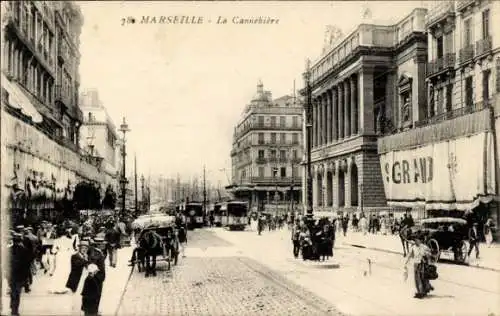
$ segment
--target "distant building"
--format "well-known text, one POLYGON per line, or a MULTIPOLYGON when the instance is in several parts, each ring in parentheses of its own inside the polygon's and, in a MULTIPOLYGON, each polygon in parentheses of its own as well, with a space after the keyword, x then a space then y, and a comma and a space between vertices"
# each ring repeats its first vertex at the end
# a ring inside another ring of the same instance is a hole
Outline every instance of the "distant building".
POLYGON ((99 98, 97 90, 86 90, 81 93, 80 98, 80 108, 83 113, 83 124, 80 130, 80 143, 83 148, 93 156, 103 159, 101 166, 105 176, 103 185, 107 186, 110 185, 118 192, 119 184, 119 174, 120 170, 118 161, 117 152, 120 152, 117 142, 118 138, 116 127, 99 98))
POLYGON ((248 200, 252 209, 267 209, 272 205, 271 209, 288 210, 293 201, 296 207, 300 206, 302 175, 300 171, 300 163, 302 159, 302 106, 296 102, 293 96, 284 96, 274 100, 272 98, 271 92, 264 90, 262 82, 258 82, 256 94, 245 108, 242 119, 235 128, 231 153, 232 163, 232 184, 225 188, 237 198, 248 200))
POLYGON ((325 52, 311 67, 311 78, 313 105, 312 148, 313 182, 313 207, 315 211, 355 212, 387 210, 387 203, 384 189, 384 185, 377 148, 377 138, 390 131, 408 129, 412 121, 424 118, 426 114, 425 109, 410 104, 425 104, 426 99, 425 86, 425 74, 427 55, 427 37, 425 33, 425 9, 418 8, 394 25, 360 24, 354 31, 348 34, 325 52))

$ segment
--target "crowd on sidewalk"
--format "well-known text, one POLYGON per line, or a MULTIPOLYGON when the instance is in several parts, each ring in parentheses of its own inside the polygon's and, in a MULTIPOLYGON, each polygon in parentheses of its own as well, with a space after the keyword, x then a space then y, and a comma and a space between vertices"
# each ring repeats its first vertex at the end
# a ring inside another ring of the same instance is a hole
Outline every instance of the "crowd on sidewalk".
POLYGON ((109 256, 109 266, 115 268, 117 263, 117 249, 121 247, 128 234, 128 230, 122 221, 110 218, 105 222, 92 220, 85 218, 77 225, 65 223, 65 227, 61 234, 61 228, 46 221, 39 222, 35 235, 33 227, 20 225, 16 226, 11 232, 8 247, 9 264, 3 271, 3 276, 9 286, 8 291, 10 298, 11 315, 19 315, 22 292, 31 293, 32 287, 36 287, 37 276, 42 275, 48 280, 49 284, 46 288, 50 295, 64 295, 64 300, 71 301, 71 315, 98 315, 103 285, 106 277, 106 266, 105 261, 109 256))

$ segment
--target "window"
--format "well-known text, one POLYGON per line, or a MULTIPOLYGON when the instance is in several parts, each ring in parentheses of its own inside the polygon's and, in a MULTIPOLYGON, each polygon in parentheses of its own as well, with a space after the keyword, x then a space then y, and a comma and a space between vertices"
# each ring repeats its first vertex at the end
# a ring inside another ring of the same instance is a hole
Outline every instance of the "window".
POLYGON ((286 177, 286 167, 281 167, 280 170, 281 168, 280 173, 281 177, 286 177))
POLYGON ((286 151, 284 150, 280 150, 280 160, 284 161, 285 159, 286 161, 286 151))
POLYGON ((453 45, 453 32, 452 32, 445 34, 444 52, 447 54, 452 53, 455 51, 453 45))
POLYGON ((280 127, 284 128, 285 126, 286 128, 286 120, 285 116, 280 116, 280 127))
POLYGON ((264 126, 264 116, 258 116, 258 125, 260 126, 264 126))
POLYGON ((470 76, 466 78, 465 83, 465 105, 468 107, 472 107, 473 103, 473 80, 472 76, 470 76))
POLYGON ((452 107, 453 89, 453 84, 449 84, 447 87, 446 100, 446 112, 450 112, 452 111, 452 107))
POLYGON ((286 133, 280 133, 280 142, 283 144, 287 143, 286 142, 286 133))
POLYGON ((276 150, 270 150, 270 155, 272 159, 276 159, 276 150))
POLYGON ((298 133, 293 133, 292 136, 292 140, 293 144, 298 144, 299 142, 298 137, 298 133))
POLYGON ((444 52, 444 48, 443 37, 441 36, 436 38, 436 58, 439 59, 443 57, 444 52))
POLYGON ((260 159, 264 159, 264 150, 258 150, 258 158, 260 159))
POLYGON ((293 149, 292 152, 292 157, 293 159, 297 159, 298 157, 298 153, 296 149, 293 149))
POLYGON ((29 18, 28 7, 29 3, 25 2, 24 5, 21 5, 21 27, 22 31, 26 34, 28 34, 28 26, 29 18))
POLYGON ((296 116, 295 115, 292 119, 292 123, 293 127, 298 127, 299 123, 298 125, 298 117, 296 116))
POLYGON ((276 127, 276 117, 272 116, 271 119, 271 127, 276 127))
POLYGON ((487 39, 490 35, 489 25, 490 15, 490 11, 491 10, 487 9, 482 12, 482 31, 483 39, 487 39))
POLYGON ((483 80, 482 84, 483 92, 482 98, 485 103, 489 98, 489 84, 490 74, 490 70, 485 70, 487 71, 483 71, 483 80))
POLYGON ((470 18, 464 21, 464 48, 468 47, 472 45, 472 33, 471 18, 470 18))
POLYGON ((438 115, 442 113, 443 113, 444 95, 444 88, 438 88, 437 91, 435 107, 435 114, 438 115))
POLYGON ((264 144, 264 133, 258 133, 258 144, 264 144))
POLYGON ((264 167, 259 167, 258 170, 258 175, 260 178, 264 177, 264 167))
POLYGON ((273 168, 271 169, 273 178, 276 177, 277 177, 278 173, 278 168, 273 168))
POLYGON ((274 144, 276 143, 276 133, 271 133, 271 143, 274 144))

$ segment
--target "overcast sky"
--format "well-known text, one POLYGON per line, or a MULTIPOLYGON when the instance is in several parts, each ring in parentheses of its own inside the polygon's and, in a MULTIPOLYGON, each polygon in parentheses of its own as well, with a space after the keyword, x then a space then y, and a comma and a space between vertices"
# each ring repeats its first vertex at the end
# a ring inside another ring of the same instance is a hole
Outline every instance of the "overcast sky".
POLYGON ((188 176, 201 175, 203 164, 207 167, 209 178, 213 181, 221 180, 223 184, 227 184, 226 175, 218 169, 227 168, 227 174, 230 178, 230 155, 233 129, 244 107, 255 92, 257 80, 262 79, 265 89, 272 91, 274 98, 293 93, 293 83, 295 78, 297 90, 302 87, 302 77, 306 58, 316 59, 321 54, 326 24, 335 25, 347 33, 360 23, 363 6, 370 8, 374 21, 390 23, 410 13, 413 8, 421 5, 421 1, 381 2, 221 2, 128 2, 79 2, 85 19, 81 39, 81 61, 80 68, 82 88, 97 88, 104 105, 118 127, 124 115, 132 129, 128 136, 129 167, 133 157, 133 153, 137 153, 139 173, 188 176), (203 16, 205 20, 211 19, 212 23, 197 25, 134 24, 122 26, 121 20, 130 16, 139 20, 144 16, 154 16, 171 15, 203 16), (230 21, 234 16, 247 17, 261 16, 279 19, 279 25, 235 25, 230 21), (229 24, 219 25, 214 23, 218 16, 228 17, 229 24))

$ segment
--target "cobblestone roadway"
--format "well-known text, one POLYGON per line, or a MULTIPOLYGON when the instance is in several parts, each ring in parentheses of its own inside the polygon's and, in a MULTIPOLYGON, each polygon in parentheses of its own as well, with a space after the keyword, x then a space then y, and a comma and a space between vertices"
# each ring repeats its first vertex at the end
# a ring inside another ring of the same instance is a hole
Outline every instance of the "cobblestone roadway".
MULTIPOLYGON (((279 275, 253 260, 241 257, 188 257, 181 260, 179 266, 175 267, 171 274, 164 269, 165 263, 160 263, 162 269, 155 278, 145 278, 144 274, 135 272, 131 278, 118 313, 120 315, 280 315, 341 315, 338 311, 328 303, 298 286, 291 283, 279 275)), ((189 247, 226 247, 231 244, 215 236, 210 232, 199 230, 191 233, 189 247)))

